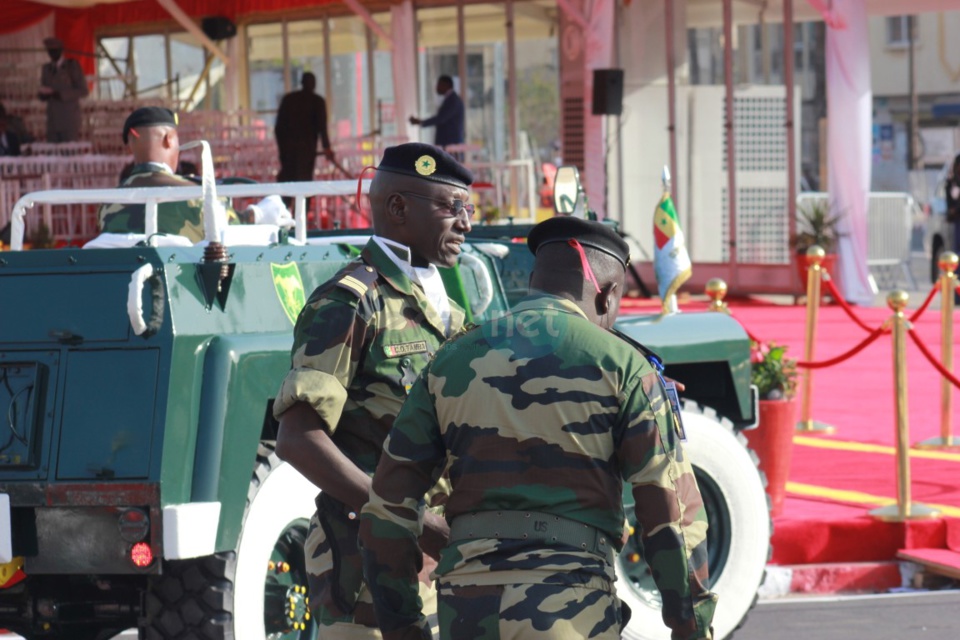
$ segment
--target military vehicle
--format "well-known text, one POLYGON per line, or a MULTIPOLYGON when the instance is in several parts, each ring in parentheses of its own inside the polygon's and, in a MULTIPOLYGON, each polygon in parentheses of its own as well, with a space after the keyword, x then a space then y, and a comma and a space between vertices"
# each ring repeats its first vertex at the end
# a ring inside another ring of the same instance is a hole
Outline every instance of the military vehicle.
MULTIPOLYGON (((156 203, 202 197, 212 206, 210 187, 33 193, 22 198, 13 212, 13 248, 22 248, 23 216, 31 206, 52 203, 145 202, 147 235, 126 239, 130 247, 0 251, 0 409, 5 423, 0 445, 0 625, 28 638, 103 639, 134 627, 147 639, 204 638, 313 638, 317 632, 309 615, 302 547, 317 490, 273 453, 277 427, 271 412, 272 399, 289 366, 293 323, 308 294, 354 256, 369 229, 306 233, 304 196, 356 194, 356 182, 221 186, 218 196, 236 198, 278 194, 296 198, 296 228, 289 238, 275 228, 242 230, 207 222, 206 246, 165 246, 174 239, 156 235, 156 203), (256 247, 250 236, 260 234, 267 243, 256 247)), ((660 353, 667 364, 666 374, 687 384, 683 414, 691 454, 710 517, 710 564, 714 589, 721 595, 715 625, 718 638, 730 635, 754 604, 768 556, 770 525, 761 478, 737 431, 755 425, 756 409, 749 382, 749 342, 744 330, 725 313, 624 316, 617 327, 660 353)), ((444 273, 449 290, 478 322, 502 313, 525 288, 532 260, 522 241, 529 226, 478 226, 464 247, 460 268, 444 273)), ((659 595, 632 541, 619 559, 619 593, 634 611, 627 638, 669 638, 659 616, 659 595)))

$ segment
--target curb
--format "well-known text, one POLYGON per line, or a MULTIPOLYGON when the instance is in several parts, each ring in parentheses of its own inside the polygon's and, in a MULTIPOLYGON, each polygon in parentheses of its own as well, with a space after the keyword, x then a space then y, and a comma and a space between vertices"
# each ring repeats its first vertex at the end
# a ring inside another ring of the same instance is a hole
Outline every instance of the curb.
POLYGON ((885 561, 879 562, 835 563, 795 565, 767 565, 766 574, 758 592, 760 599, 775 599, 793 595, 816 594, 833 594, 876 593, 884 592, 910 584, 913 576, 917 571, 917 565, 910 562, 885 561))

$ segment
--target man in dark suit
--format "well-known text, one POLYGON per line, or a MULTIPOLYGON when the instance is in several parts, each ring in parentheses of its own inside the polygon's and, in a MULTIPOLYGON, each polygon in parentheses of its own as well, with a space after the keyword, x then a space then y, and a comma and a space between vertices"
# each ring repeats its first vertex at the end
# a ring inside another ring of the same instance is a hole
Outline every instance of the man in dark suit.
POLYGON ((0 156, 17 156, 21 155, 20 140, 18 136, 8 126, 8 118, 6 114, 0 114, 0 156))
POLYGON ((324 154, 329 160, 334 158, 327 130, 327 110, 324 98, 315 93, 316 85, 316 77, 312 72, 305 72, 301 80, 301 90, 288 93, 282 98, 276 118, 275 131, 279 154, 280 170, 277 176, 277 182, 313 181, 318 141, 321 141, 324 154))
POLYGON ((52 37, 44 39, 44 45, 52 62, 42 65, 41 86, 38 98, 47 103, 47 142, 70 142, 78 140, 80 136, 82 119, 80 103, 80 99, 88 95, 88 88, 84 74, 77 60, 65 58, 63 42, 59 38, 52 37))
POLYGON ((435 126, 435 145, 442 147, 457 144, 463 144, 465 140, 465 108, 461 97, 454 91, 452 78, 447 75, 443 75, 437 80, 436 93, 444 98, 436 115, 422 120, 416 117, 409 117, 410 124, 426 127, 435 126))

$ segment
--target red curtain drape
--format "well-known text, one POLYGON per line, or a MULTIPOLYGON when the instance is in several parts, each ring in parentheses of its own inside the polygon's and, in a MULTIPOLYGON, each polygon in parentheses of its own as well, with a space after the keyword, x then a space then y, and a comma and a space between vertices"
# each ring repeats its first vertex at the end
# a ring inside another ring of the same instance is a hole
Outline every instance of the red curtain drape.
MULTIPOLYGON (((95 53, 95 29, 104 26, 129 25, 172 20, 171 16, 154 0, 133 0, 129 2, 93 5, 87 8, 75 9, 66 9, 27 0, 3 0, 3 18, 0 22, 0 33, 18 31, 46 17, 51 11, 55 11, 55 34, 64 41, 66 49, 73 51, 87 74, 93 74, 95 58, 83 53, 95 53)), ((338 0, 177 0, 177 4, 191 17, 222 16, 235 20, 240 16, 252 13, 281 13, 286 10, 327 5, 338 0)))
POLYGON ((54 10, 52 6, 17 0, 8 0, 3 8, 3 17, 0 21, 0 34, 15 32, 31 26, 46 17, 50 12, 54 10))

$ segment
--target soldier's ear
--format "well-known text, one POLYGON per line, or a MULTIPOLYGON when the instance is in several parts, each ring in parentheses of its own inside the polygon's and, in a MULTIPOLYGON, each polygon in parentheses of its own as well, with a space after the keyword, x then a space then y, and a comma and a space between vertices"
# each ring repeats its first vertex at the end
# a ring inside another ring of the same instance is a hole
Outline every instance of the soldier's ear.
POLYGON ((407 216, 407 211, 406 204, 402 196, 398 193, 393 193, 386 199, 386 206, 388 217, 392 223, 399 225, 405 224, 407 216))
POLYGON ((597 313, 601 316, 608 314, 614 305, 615 296, 617 296, 619 284, 616 282, 610 282, 602 287, 600 292, 596 296, 597 313))

